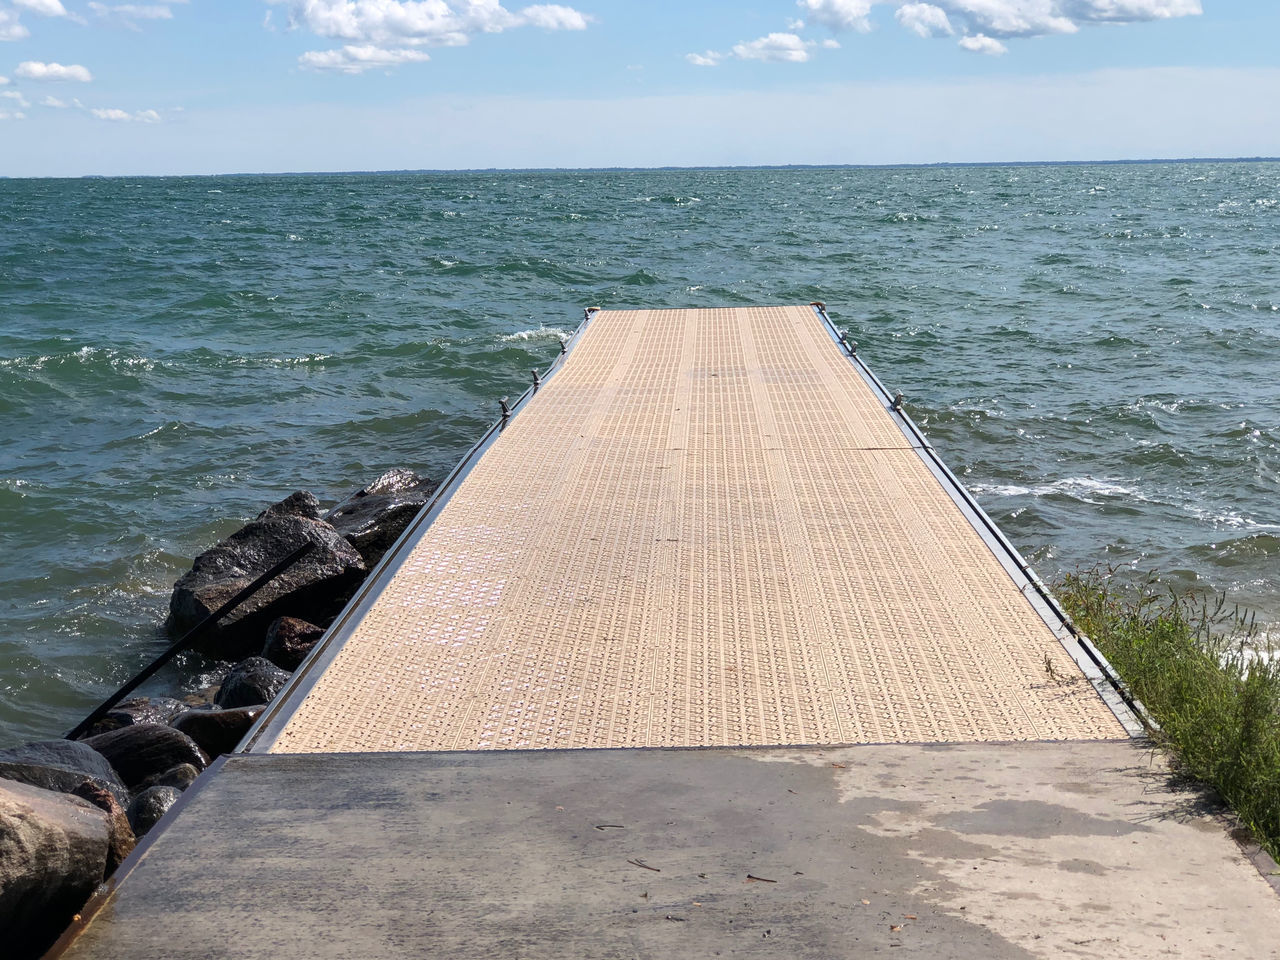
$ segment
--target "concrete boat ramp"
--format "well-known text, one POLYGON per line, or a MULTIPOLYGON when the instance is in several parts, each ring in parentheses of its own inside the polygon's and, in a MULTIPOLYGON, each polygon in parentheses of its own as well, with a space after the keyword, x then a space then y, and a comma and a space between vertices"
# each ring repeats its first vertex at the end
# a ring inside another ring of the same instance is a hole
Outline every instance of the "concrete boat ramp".
POLYGON ((425 958, 1280 957, 1280 899, 1209 800, 1170 779, 1101 655, 1069 629, 1047 593, 818 306, 705 310, 591 311, 561 359, 466 458, 236 753, 214 763, 50 954, 66 958, 425 958))

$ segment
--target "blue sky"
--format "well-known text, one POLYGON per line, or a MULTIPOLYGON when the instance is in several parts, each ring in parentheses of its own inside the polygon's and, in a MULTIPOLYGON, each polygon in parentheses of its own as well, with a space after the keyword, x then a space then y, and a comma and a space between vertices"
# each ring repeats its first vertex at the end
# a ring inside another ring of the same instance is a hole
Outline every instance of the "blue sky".
POLYGON ((371 169, 799 163, 898 163, 1280 155, 1280 4, 1273 0, 779 0, 748 2, 576 0, 571 4, 501 4, 494 0, 101 0, 0 0, 0 175, 152 174, 371 169))

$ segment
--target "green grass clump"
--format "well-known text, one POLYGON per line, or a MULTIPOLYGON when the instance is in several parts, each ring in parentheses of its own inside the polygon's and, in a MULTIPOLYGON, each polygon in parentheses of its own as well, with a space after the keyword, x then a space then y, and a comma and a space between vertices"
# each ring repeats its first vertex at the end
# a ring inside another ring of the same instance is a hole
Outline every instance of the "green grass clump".
POLYGON ((1057 589, 1059 599, 1080 630, 1095 643, 1160 729, 1151 731, 1154 739, 1173 753, 1178 771, 1212 786, 1271 855, 1280 859, 1280 660, 1253 644, 1254 626, 1234 612, 1225 612, 1222 597, 1214 606, 1193 595, 1170 592, 1152 578, 1141 584, 1122 584, 1099 571, 1067 576, 1057 589))

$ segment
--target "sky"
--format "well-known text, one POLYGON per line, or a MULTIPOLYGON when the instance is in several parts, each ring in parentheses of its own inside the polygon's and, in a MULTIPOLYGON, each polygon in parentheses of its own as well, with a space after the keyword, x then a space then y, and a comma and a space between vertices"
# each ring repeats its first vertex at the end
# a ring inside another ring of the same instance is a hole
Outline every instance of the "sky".
POLYGON ((493 0, 145 0, 139 4, 74 0, 0 0, 0 176, 142 175, 409 169, 1044 161, 1280 155, 1280 2, 1276 0, 687 0, 574 0, 573 4, 506 4, 493 0))

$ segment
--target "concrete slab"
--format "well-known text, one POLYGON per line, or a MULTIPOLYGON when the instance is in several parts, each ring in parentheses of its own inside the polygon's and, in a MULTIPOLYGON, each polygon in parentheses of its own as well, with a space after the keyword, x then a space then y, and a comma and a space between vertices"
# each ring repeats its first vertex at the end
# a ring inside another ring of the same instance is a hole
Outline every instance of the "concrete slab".
POLYGON ((843 958, 1280 957, 1280 899, 1230 838, 1212 803, 1171 783, 1163 764, 1138 742, 1096 742, 653 750, 454 752, 405 754, 233 756, 197 787, 179 816, 123 869, 116 887, 56 954, 67 960, 406 958, 843 958))

